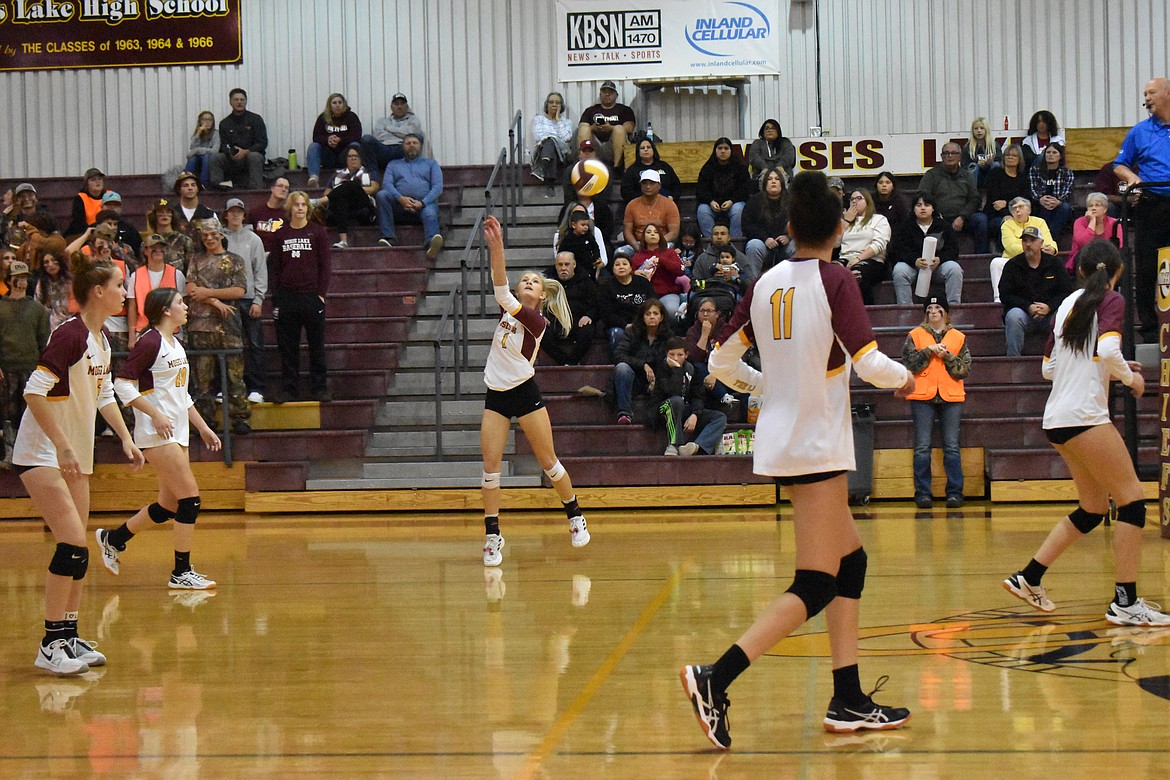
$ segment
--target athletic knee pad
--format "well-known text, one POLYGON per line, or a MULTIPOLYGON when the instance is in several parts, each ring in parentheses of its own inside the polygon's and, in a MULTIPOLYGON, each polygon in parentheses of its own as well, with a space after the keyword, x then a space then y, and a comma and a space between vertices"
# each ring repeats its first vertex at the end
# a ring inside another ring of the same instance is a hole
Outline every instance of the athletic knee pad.
POLYGON ((58 543, 53 557, 48 568, 49 572, 57 576, 70 577, 75 580, 80 580, 84 578, 88 567, 88 551, 86 547, 77 546, 64 543, 58 543))
POLYGON ((566 471, 558 459, 551 468, 544 470, 549 479, 554 482, 558 480, 566 474, 566 471))
POLYGON ((163 507, 156 502, 148 506, 147 510, 149 516, 154 523, 159 524, 165 523, 176 517, 175 513, 163 507))
MULTIPOLYGON (((1088 534, 1100 524, 1104 521, 1104 514, 1091 513, 1078 506, 1073 512, 1069 514, 1068 518, 1077 530, 1083 534, 1088 534)), ((1144 521, 1144 503, 1142 509, 1143 523, 1144 521)))
POLYGON ((501 479, 501 472, 488 472, 484 471, 482 474, 482 480, 481 484, 484 489, 497 489, 500 487, 501 479))
POLYGON ((786 592, 794 594, 804 603, 808 620, 821 612, 837 595, 837 578, 825 572, 799 569, 795 573, 794 580, 786 592))
POLYGON ((1139 500, 1117 508, 1117 518, 1118 522, 1130 524, 1138 528, 1144 528, 1146 521, 1146 509, 1144 500, 1139 500))
POLYGON ((178 499, 178 508, 175 518, 176 523, 193 525, 195 524, 201 507, 201 499, 197 496, 178 499))
POLYGON ((867 554, 862 546, 851 553, 841 558, 837 579, 837 596, 853 599, 860 599, 863 591, 867 568, 867 554))

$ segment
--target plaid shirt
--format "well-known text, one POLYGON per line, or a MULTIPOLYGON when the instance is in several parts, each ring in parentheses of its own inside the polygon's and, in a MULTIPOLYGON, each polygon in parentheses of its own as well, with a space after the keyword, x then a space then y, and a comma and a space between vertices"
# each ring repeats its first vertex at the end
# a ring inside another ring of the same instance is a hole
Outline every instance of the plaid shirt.
POLYGON ((1037 200, 1044 195, 1051 195, 1066 203, 1069 199, 1074 180, 1074 175, 1072 171, 1063 165, 1054 171, 1049 170, 1041 164, 1040 166, 1032 166, 1029 171, 1029 178, 1033 199, 1037 200))

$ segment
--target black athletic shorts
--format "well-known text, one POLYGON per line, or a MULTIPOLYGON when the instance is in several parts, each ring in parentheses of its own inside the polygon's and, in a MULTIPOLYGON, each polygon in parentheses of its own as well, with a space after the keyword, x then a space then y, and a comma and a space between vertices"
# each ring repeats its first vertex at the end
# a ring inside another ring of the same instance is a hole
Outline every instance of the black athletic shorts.
POLYGON ((485 408, 495 412, 509 419, 514 418, 519 418, 543 408, 544 404, 540 390, 534 378, 530 378, 516 387, 505 391, 496 391, 488 387, 485 398, 485 408))
POLYGON ((847 472, 843 470, 835 470, 837 471, 822 472, 798 475, 779 477, 773 477, 777 485, 785 486, 812 484, 829 480, 847 472))
POLYGON ((1045 435, 1052 444, 1064 444, 1076 436, 1096 426, 1084 425, 1086 426, 1074 426, 1049 429, 1045 429, 1045 435))

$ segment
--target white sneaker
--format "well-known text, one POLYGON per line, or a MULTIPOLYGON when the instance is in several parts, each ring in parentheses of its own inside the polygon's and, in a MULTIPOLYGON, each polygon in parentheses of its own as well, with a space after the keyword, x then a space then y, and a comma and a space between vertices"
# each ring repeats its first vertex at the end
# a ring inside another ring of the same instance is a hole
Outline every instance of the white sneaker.
POLYGON ((34 663, 36 667, 61 676, 82 674, 89 670, 89 665, 73 656, 70 641, 65 639, 55 639, 47 646, 41 645, 34 663))
POLYGON ((699 452, 700 448, 698 444, 694 442, 689 442, 679 447, 679 454, 684 457, 689 457, 693 456, 699 452))
POLYGON ((310 176, 307 181, 307 188, 317 188, 319 185, 319 176, 310 176))
POLYGON ((95 532, 95 538, 99 549, 101 553, 101 561, 103 565, 112 575, 117 576, 119 573, 119 551, 111 544, 107 540, 109 532, 102 528, 98 528, 95 532))
POLYGON ((256 391, 253 391, 248 394, 247 398, 248 402, 253 404, 265 402, 264 396, 260 393, 256 391))
POLYGON ((502 562, 502 549, 506 543, 501 534, 487 534, 483 548, 483 564, 486 566, 499 566, 502 562))
POLYGON ((720 403, 723 405, 733 406, 740 403, 740 399, 730 393, 725 393, 720 400, 720 403))
POLYGON ((1123 607, 1114 602, 1110 604, 1105 616, 1107 621, 1116 625, 1135 626, 1170 626, 1170 616, 1161 612, 1161 605, 1138 598, 1134 604, 1128 607, 1123 607))
POLYGON ((72 652, 75 658, 91 667, 102 666, 106 665, 106 657, 100 652, 96 650, 96 643, 79 638, 74 638, 70 640, 72 652))
POLYGON ((1043 612, 1051 612, 1055 610, 1055 605, 1048 597, 1042 585, 1033 586, 1026 581, 1021 573, 1017 572, 1003 581, 1003 588, 1036 609, 1043 612))
POLYGON ((349 246, 347 242, 348 241, 340 240, 333 243, 331 248, 338 249, 345 249, 349 246))
POLYGON ((440 234, 436 234, 428 242, 425 254, 428 259, 434 259, 437 255, 444 245, 444 237, 440 234))
POLYGON ((172 574, 169 579, 168 588, 176 590, 206 590, 216 587, 216 582, 209 579, 192 569, 179 575, 172 574))
POLYGON ((578 514, 569 520, 571 540, 572 547, 581 547, 585 546, 589 543, 591 538, 587 526, 585 518, 578 514))
POLYGON ((679 448, 672 444, 671 444, 666 447, 664 452, 664 456, 679 456, 679 448))

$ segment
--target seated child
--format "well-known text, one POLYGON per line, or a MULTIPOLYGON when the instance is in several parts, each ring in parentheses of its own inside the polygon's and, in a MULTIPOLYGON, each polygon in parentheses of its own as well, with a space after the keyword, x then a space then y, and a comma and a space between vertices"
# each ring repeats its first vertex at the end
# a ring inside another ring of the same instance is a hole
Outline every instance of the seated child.
POLYGON ((654 399, 661 402, 657 412, 667 427, 668 441, 664 456, 691 456, 698 453, 714 455, 720 443, 728 420, 723 412, 706 409, 704 402, 706 391, 702 381, 697 378, 693 365, 687 361, 687 347, 685 339, 672 336, 667 342, 666 357, 655 370, 654 399), (687 442, 693 436, 694 441, 687 442))

